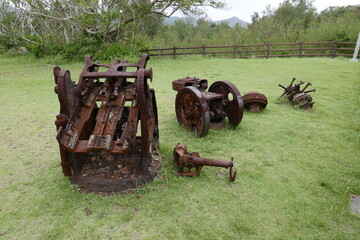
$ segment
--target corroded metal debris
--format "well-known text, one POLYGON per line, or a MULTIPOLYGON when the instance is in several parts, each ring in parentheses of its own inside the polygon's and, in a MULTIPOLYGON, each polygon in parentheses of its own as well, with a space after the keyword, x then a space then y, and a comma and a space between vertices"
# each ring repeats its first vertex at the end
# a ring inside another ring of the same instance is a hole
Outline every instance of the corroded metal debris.
POLYGON ((147 54, 143 54, 138 62, 133 64, 117 59, 111 64, 101 64, 97 62, 93 63, 90 55, 85 55, 85 65, 77 85, 72 81, 68 70, 61 70, 58 66, 54 66, 55 88, 60 104, 60 113, 56 118, 57 138, 60 148, 61 164, 64 175, 70 177, 70 181, 77 186, 79 190, 91 192, 117 192, 139 187, 153 180, 156 176, 161 167, 157 157, 155 149, 158 142, 158 122, 156 101, 154 89, 149 88, 147 80, 152 78, 152 69, 146 69, 146 65, 149 58, 147 54))
POLYGON ((296 84, 294 84, 296 78, 293 78, 289 86, 287 87, 282 86, 284 85, 278 84, 281 88, 285 89, 284 90, 283 94, 279 97, 286 97, 292 104, 297 105, 302 108, 304 108, 311 112, 312 112, 312 107, 315 102, 312 102, 312 97, 308 94, 306 93, 312 92, 316 92, 316 87, 311 90, 305 91, 308 87, 312 85, 309 81, 304 88, 300 90, 300 86, 305 83, 302 81, 296 84))
POLYGON ((264 94, 259 93, 255 91, 252 91, 247 94, 242 96, 242 98, 244 105, 245 109, 249 110, 249 111, 258 113, 259 112, 266 107, 268 103, 267 98, 264 94))
POLYGON ((189 153, 187 152, 187 148, 185 144, 178 143, 175 147, 173 152, 175 165, 180 168, 177 173, 180 176, 195 176, 199 174, 203 166, 214 166, 219 167, 230 168, 229 175, 230 181, 235 181, 236 171, 233 173, 232 169, 234 164, 232 159, 229 161, 222 160, 218 160, 207 158, 200 157, 199 153, 195 152, 189 153))
POLYGON ((230 81, 218 81, 213 83, 207 92, 205 91, 208 86, 208 80, 189 77, 173 81, 172 86, 174 90, 178 91, 175 103, 175 109, 178 122, 190 131, 196 131, 198 137, 204 137, 207 133, 209 129, 219 129, 223 127, 225 118, 227 117, 231 125, 236 126, 241 122, 243 115, 243 102, 239 91, 230 81))

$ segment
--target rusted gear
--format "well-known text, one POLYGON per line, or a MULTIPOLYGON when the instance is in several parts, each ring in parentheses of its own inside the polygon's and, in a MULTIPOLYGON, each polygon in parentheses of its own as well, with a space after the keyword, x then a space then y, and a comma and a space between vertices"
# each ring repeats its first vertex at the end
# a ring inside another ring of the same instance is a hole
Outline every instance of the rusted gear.
POLYGON ((247 94, 242 96, 242 101, 243 99, 245 109, 249 110, 249 111, 257 113, 261 111, 260 110, 265 108, 266 107, 268 103, 267 98, 265 95, 254 91, 252 91, 247 94))
POLYGON ((305 83, 302 81, 296 84, 294 84, 296 78, 293 78, 289 86, 286 87, 280 84, 278 84, 280 87, 284 89, 284 91, 280 97, 285 97, 293 104, 306 109, 311 112, 312 112, 312 107, 314 103, 313 101, 312 103, 312 97, 307 93, 312 92, 316 92, 316 87, 311 90, 305 91, 308 87, 312 85, 309 81, 304 88, 300 90, 300 86, 305 83))
POLYGON ((210 127, 210 118, 208 106, 205 99, 202 95, 200 91, 194 87, 190 86, 189 87, 185 87, 181 89, 178 93, 176 97, 176 101, 175 108, 177 119, 180 124, 186 128, 191 131, 196 131, 197 137, 202 137, 206 135, 210 127))
POLYGON ((304 108, 308 110, 309 112, 313 112, 312 107, 314 103, 313 101, 312 103, 312 97, 309 95, 305 93, 298 93, 293 96, 293 102, 294 104, 299 106, 300 108, 304 108))
POLYGON ((215 82, 210 86, 209 91, 210 92, 221 94, 225 97, 223 102, 224 106, 224 110, 228 118, 231 125, 236 126, 241 122, 243 115, 244 107, 243 100, 242 100, 240 92, 238 90, 231 82, 225 80, 223 81, 219 81, 215 82))

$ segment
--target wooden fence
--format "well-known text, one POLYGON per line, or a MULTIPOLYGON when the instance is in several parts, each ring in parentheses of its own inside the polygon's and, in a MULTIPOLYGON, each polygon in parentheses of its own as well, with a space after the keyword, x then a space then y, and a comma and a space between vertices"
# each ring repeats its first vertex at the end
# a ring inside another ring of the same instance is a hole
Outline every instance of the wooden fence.
POLYGON ((356 42, 298 42, 296 43, 271 43, 263 44, 243 45, 221 46, 209 46, 187 47, 175 47, 169 48, 149 49, 145 51, 151 56, 171 56, 174 58, 181 55, 192 55, 213 56, 220 55, 235 58, 265 58, 267 59, 271 57, 314 57, 321 56, 333 58, 339 56, 352 57, 355 47, 356 42))

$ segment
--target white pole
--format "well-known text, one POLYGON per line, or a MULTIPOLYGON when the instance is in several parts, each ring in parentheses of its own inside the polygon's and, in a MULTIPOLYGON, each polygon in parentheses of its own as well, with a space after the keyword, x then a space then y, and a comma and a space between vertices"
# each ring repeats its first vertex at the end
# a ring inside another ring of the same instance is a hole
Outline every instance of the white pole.
POLYGON ((359 34, 357 42, 353 56, 353 58, 349 61, 354 62, 358 62, 357 58, 360 46, 360 31, 359 34))

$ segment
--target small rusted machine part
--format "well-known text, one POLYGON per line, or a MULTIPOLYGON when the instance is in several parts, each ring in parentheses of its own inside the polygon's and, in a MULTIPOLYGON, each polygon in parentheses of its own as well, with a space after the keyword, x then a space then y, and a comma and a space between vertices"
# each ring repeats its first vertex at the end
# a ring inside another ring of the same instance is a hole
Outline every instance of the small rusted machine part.
POLYGON ((294 84, 296 78, 293 78, 289 86, 285 87, 283 85, 279 84, 278 85, 285 90, 284 91, 283 94, 279 97, 286 97, 292 104, 297 105, 302 108, 304 108, 311 112, 312 112, 312 107, 315 102, 312 102, 312 97, 307 93, 312 92, 316 92, 316 88, 306 91, 307 88, 312 85, 309 81, 302 90, 300 87, 305 82, 301 81, 298 83, 294 84))
POLYGON ((235 181, 236 171, 233 173, 232 169, 234 164, 233 162, 233 158, 231 158, 231 161, 221 160, 215 160, 213 159, 200 157, 199 153, 195 152, 189 153, 187 152, 187 148, 185 144, 178 143, 175 147, 173 152, 175 165, 180 168, 177 173, 180 176, 195 176, 199 174, 203 166, 214 166, 219 167, 230 168, 229 175, 230 181, 235 181))
POLYGON ((60 104, 60 114, 56 116, 57 139, 59 143, 60 149, 62 171, 79 190, 87 192, 103 192, 108 193, 122 191, 143 186, 154 179, 161 167, 157 157, 155 149, 158 143, 158 122, 156 101, 154 89, 149 88, 147 80, 152 78, 152 69, 146 69, 146 65, 149 58, 147 54, 143 54, 138 63, 133 64, 117 59, 111 64, 101 64, 97 62, 93 63, 90 55, 85 55, 85 65, 77 85, 72 81, 68 70, 61 70, 58 66, 54 67, 55 88, 60 104))
POLYGON ((231 125, 236 126, 241 122, 243 115, 243 102, 239 91, 230 81, 218 81, 213 83, 207 93, 208 82, 206 79, 202 79, 191 77, 187 77, 173 81, 172 86, 174 90, 178 91, 175 103, 175 109, 178 122, 190 131, 196 131, 198 137, 204 137, 207 133, 209 129, 221 129, 224 125, 224 119, 227 117, 231 125))
POLYGON ((249 111, 257 113, 259 112, 266 107, 268 103, 267 98, 264 94, 259 93, 255 91, 252 91, 247 94, 242 96, 242 98, 244 105, 245 109, 249 110, 249 111))

